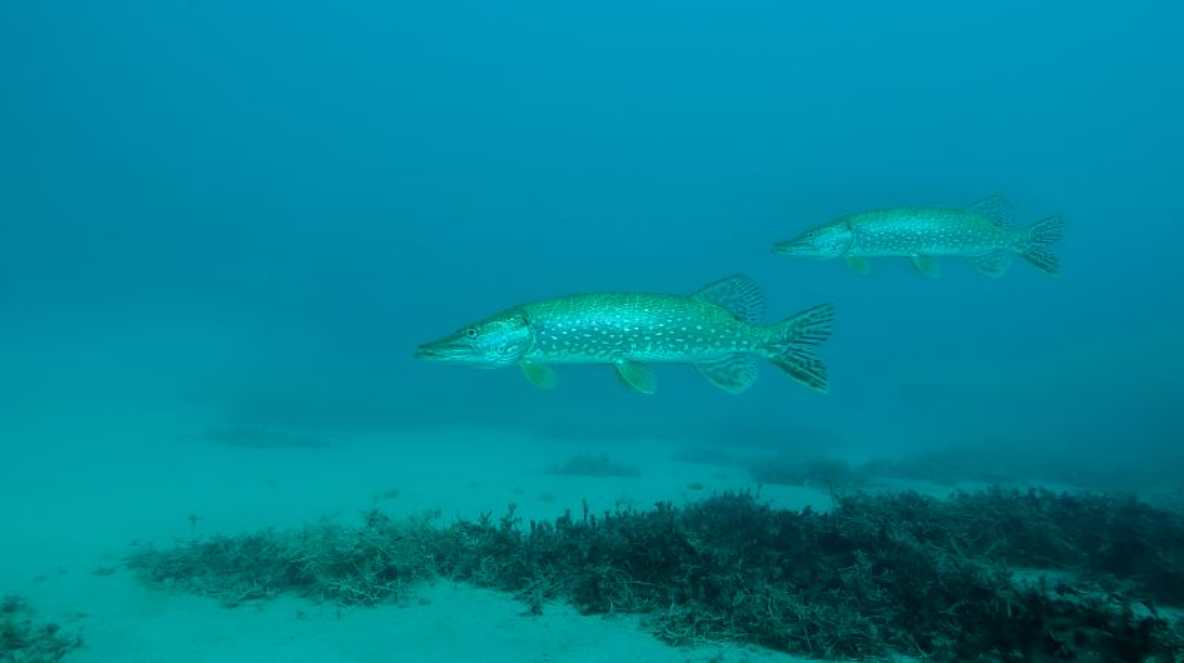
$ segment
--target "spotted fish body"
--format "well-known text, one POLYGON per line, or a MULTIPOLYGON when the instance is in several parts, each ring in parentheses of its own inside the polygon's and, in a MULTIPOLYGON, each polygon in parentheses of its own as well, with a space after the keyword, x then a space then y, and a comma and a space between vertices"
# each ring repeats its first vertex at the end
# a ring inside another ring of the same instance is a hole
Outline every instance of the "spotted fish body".
POLYGON ((613 363, 618 361, 694 363, 736 353, 754 352, 769 342, 770 332, 768 327, 747 322, 721 306, 694 297, 653 294, 609 294, 577 295, 523 306, 534 335, 534 342, 525 359, 541 363, 613 363))
POLYGON ((828 339, 834 312, 829 305, 816 306, 777 324, 761 324, 764 303, 758 286, 745 276, 736 275, 717 281, 691 295, 624 293, 580 294, 516 306, 502 311, 440 340, 421 346, 417 354, 422 358, 492 367, 518 364, 531 382, 543 387, 553 386, 555 379, 550 364, 608 364, 614 366, 621 381, 641 393, 654 393, 655 379, 648 363, 684 363, 694 365, 713 385, 734 394, 748 389, 757 377, 757 359, 764 358, 814 390, 826 391, 826 366, 811 353, 814 346, 828 339))
POLYGON ((852 243, 846 255, 862 257, 895 256, 952 256, 975 257, 1010 248, 1020 239, 1020 231, 1006 227, 973 210, 926 208, 903 208, 868 212, 852 215, 841 220, 851 229, 852 243))
POLYGON ((832 258, 843 257, 857 272, 866 273, 869 269, 866 257, 907 257, 920 272, 928 276, 938 276, 936 257, 949 256, 967 259, 980 272, 993 277, 1003 276, 1015 255, 1019 255, 1044 272, 1056 276, 1059 271, 1058 261, 1050 246, 1063 236, 1063 222, 1057 217, 1047 218, 1027 227, 1017 227, 1008 223, 1009 205, 1001 196, 994 196, 965 209, 912 207, 876 210, 844 216, 831 223, 808 230, 793 240, 776 244, 773 251, 786 255, 832 258))

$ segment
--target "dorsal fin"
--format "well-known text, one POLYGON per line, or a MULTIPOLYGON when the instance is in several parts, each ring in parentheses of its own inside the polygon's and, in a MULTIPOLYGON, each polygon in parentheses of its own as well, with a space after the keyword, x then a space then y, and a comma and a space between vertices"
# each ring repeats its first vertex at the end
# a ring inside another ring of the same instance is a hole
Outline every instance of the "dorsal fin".
POLYGON ((694 293, 693 297, 719 306, 734 314, 739 319, 753 323, 760 322, 764 317, 765 301, 759 285, 747 275, 735 274, 709 284, 694 293))
POLYGON ((1001 193, 995 193, 988 197, 975 202, 970 206, 969 210, 989 219, 999 226, 1008 226, 1012 223, 1013 211, 1011 202, 1001 193))

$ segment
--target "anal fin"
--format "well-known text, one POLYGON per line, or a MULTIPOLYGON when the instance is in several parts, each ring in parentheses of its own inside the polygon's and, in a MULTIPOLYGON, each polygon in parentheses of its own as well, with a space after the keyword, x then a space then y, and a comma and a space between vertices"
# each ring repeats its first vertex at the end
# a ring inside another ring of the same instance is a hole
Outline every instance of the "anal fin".
POLYGON ((756 360, 752 355, 744 353, 736 353, 710 361, 696 363, 695 366, 699 373, 715 386, 731 394, 739 394, 748 389, 756 380, 758 373, 758 368, 756 360))
POLYGON ((557 380, 555 371, 549 366, 543 364, 539 364, 527 362, 521 362, 520 367, 524 375, 529 382, 542 389, 549 390, 555 387, 557 380))
POLYGON ((940 270, 936 261, 932 256, 922 255, 913 255, 909 258, 917 271, 929 278, 936 278, 940 276, 940 270))
POLYGON ((651 368, 641 363, 629 361, 621 361, 614 364, 618 377, 625 385, 642 394, 651 395, 656 392, 656 377, 651 368))
POLYGON ((870 265, 866 259, 860 256, 846 256, 846 264, 854 271, 862 275, 867 275, 870 271, 870 265))
POLYGON ((977 271, 991 278, 1001 278, 1008 270, 1013 261, 1014 256, 1012 252, 1002 250, 970 258, 970 261, 977 271))

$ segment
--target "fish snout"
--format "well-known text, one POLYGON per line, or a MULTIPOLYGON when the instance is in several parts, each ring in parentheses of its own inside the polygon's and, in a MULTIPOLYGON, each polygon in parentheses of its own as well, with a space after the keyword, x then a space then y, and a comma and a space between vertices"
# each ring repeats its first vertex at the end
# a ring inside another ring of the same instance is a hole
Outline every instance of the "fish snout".
POLYGON ((414 358, 425 359, 431 359, 439 357, 439 351, 430 344, 425 344, 417 347, 414 353, 414 358))
POLYGON ((442 339, 419 345, 414 354, 415 358, 438 361, 471 361, 475 353, 470 342, 456 334, 442 339))
POLYGON ((416 349, 414 356, 419 359, 438 360, 446 360, 460 354, 460 349, 457 344, 448 339, 443 339, 419 345, 416 349))
POLYGON ((812 252, 809 242, 801 240, 795 239, 775 243, 771 249, 774 254, 795 256, 796 255, 808 255, 812 252))

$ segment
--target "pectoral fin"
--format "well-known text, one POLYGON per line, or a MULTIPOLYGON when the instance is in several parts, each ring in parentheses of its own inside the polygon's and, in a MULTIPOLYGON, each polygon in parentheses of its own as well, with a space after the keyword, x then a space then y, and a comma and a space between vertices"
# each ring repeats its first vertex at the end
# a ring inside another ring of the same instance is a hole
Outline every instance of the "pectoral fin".
POLYGON ((912 255, 910 259, 914 267, 923 275, 929 278, 936 278, 940 276, 940 271, 938 265, 932 256, 920 255, 912 255))
POLYGON ((856 272, 862 275, 867 275, 870 271, 870 266, 868 262, 865 258, 858 256, 846 256, 846 262, 849 267, 856 272))
POLYGON ((522 371, 527 380, 536 386, 542 389, 547 390, 553 389, 556 384, 556 375, 554 370, 548 365, 523 362, 520 365, 522 371))
POLYGON ((622 361, 615 364, 619 379, 627 386, 634 390, 643 394, 652 395, 656 390, 656 378, 651 368, 641 363, 629 361, 622 361))

